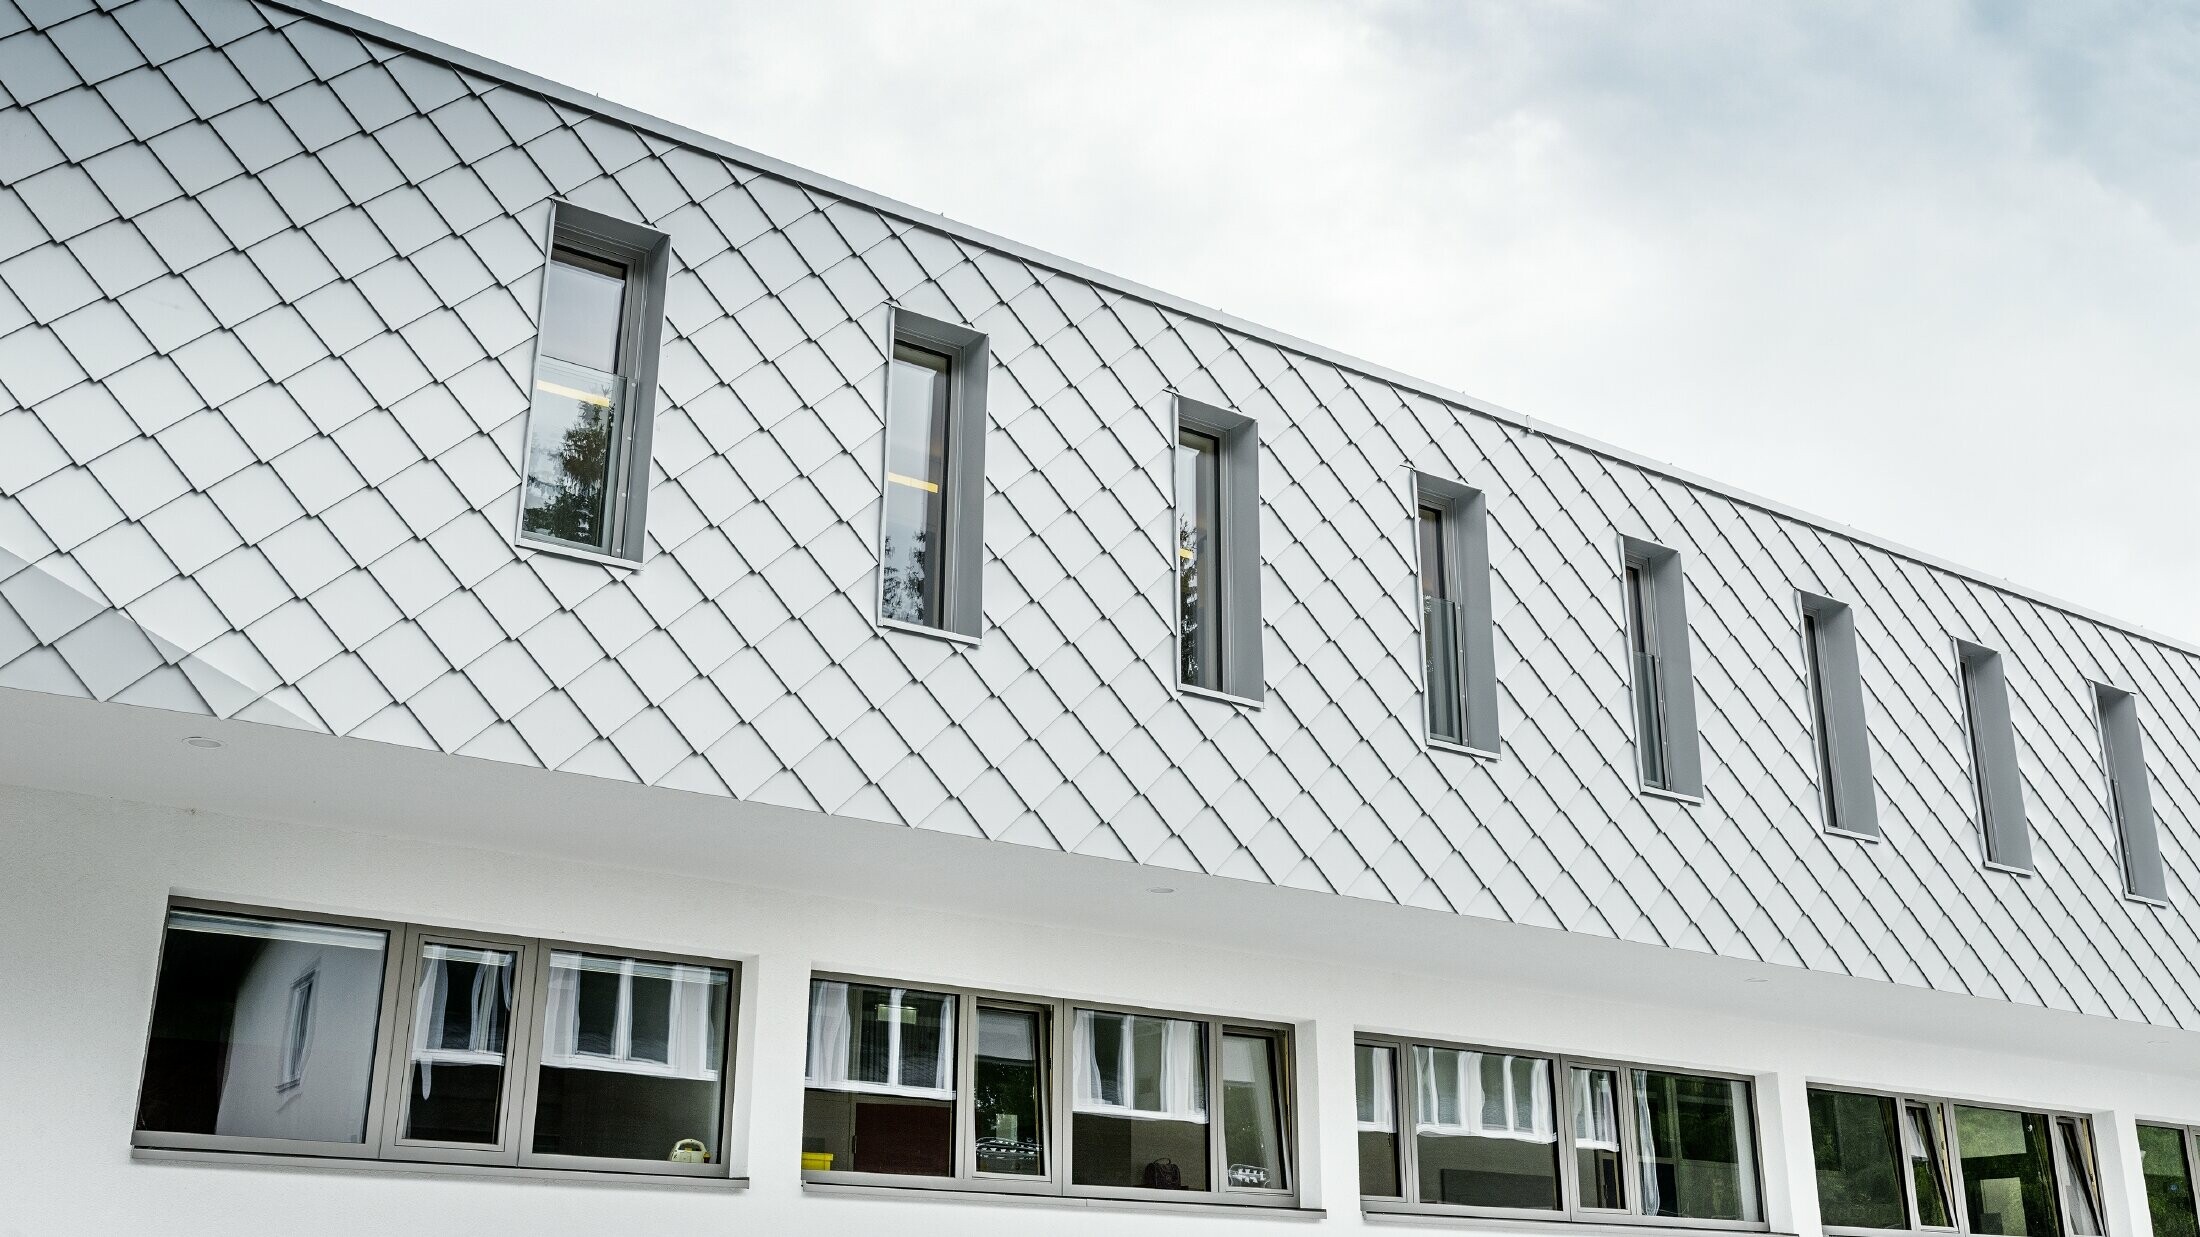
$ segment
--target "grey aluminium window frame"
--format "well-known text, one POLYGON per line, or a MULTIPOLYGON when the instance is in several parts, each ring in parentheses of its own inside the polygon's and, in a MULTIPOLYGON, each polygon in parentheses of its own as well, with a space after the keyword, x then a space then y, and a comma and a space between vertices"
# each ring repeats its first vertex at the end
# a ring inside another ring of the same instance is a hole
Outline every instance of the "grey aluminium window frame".
MULTIPOLYGON (((133 1130, 132 1146, 141 1150, 221 1153, 305 1163, 336 1159, 398 1167, 475 1166, 488 1173, 511 1169, 570 1174, 734 1180, 723 1149, 736 1143, 734 1069, 740 1020, 741 965, 734 961, 617 946, 459 931, 348 916, 181 897, 171 898, 166 909, 238 915, 300 923, 337 925, 385 932, 387 943, 363 1142, 355 1144, 133 1130), (570 952, 712 968, 728 972, 725 1036, 721 1061, 720 1146, 710 1149, 713 1162, 699 1164, 540 1154, 527 1145, 536 1122, 540 1068, 540 1029, 548 998, 551 953, 570 952), (496 1148, 399 1139, 410 1073, 407 1067, 412 1001, 417 982, 421 944, 429 942, 519 952, 506 1062, 502 1129, 496 1148)), ((151 1011, 144 1040, 150 1044, 151 1011)), ((141 1063, 140 1094, 146 1066, 141 1063)))
POLYGON ((1294 1045, 1288 1024, 1115 1003, 1035 996, 947 984, 818 971, 810 979, 947 995, 955 1000, 954 1175, 945 1177, 803 1169, 803 1182, 824 1186, 889 1187, 899 1189, 1128 1200, 1144 1202, 1296 1209, 1303 1170, 1295 1117, 1294 1045), (1078 1185, 1073 1181, 1072 1038, 1069 1030, 1079 1009, 1191 1021, 1203 1025, 1203 1061, 1207 1074, 1209 1189, 1202 1191, 1078 1185), (1048 1173, 1030 1177, 978 1172, 976 1165, 975 1103, 971 1088, 976 1055, 977 1013, 981 1007, 1039 1011, 1045 1015, 1044 1151, 1048 1173), (1222 1039, 1227 1033, 1270 1037, 1277 1047, 1275 1086, 1287 1184, 1283 1189, 1229 1186, 1225 1138, 1222 1039))
POLYGON ((1749 1085, 1748 1126, 1761 1215, 1767 1213, 1763 1187, 1767 1175, 1755 1077, 1749 1074, 1437 1039, 1365 1033, 1355 1036, 1355 1044, 1392 1050, 1392 1080, 1400 1194, 1394 1197, 1361 1195, 1362 1210, 1369 1213, 1523 1220, 1551 1223, 1640 1226, 1769 1233, 1769 1220, 1738 1221, 1640 1214, 1640 1138, 1631 1114, 1632 1074, 1645 1071, 1742 1082, 1749 1085), (1413 1082, 1412 1048, 1416 1047, 1543 1059, 1551 1062, 1553 1111, 1561 1206, 1553 1210, 1482 1207, 1418 1201, 1418 1088, 1413 1082), (1623 1197, 1629 1205, 1621 1210, 1582 1206, 1579 1160, 1572 1130, 1572 1069, 1611 1070, 1618 1076, 1617 1096, 1623 1197))
POLYGON ((1976 824, 1984 866, 2024 877, 2035 874, 2003 652, 1959 637, 1954 641, 1961 712, 1976 824))
MULTIPOLYGON (((1411 473, 1417 596, 1425 595, 1426 564, 1420 531, 1423 509, 1436 513, 1442 562, 1437 566, 1444 586, 1441 599, 1455 607, 1455 686, 1461 734, 1457 741, 1435 734, 1435 685, 1429 682, 1433 658, 1424 655, 1422 661, 1424 738, 1428 746, 1488 758, 1500 757, 1499 693, 1496 684, 1486 498, 1480 490, 1417 471, 1411 473)), ((1415 614, 1425 653, 1430 648, 1430 609, 1425 600, 1415 614)))
POLYGON ((666 290, 672 253, 669 234, 584 207, 561 198, 552 198, 550 206, 535 317, 542 324, 549 293, 548 266, 556 249, 566 249, 627 267, 627 290, 619 341, 620 379, 626 395, 625 409, 608 465, 606 511, 609 526, 605 549, 577 544, 526 531, 526 487, 534 410, 534 382, 544 360, 538 333, 528 375, 529 405, 521 427, 520 492, 512 520, 513 545, 628 569, 639 568, 644 552, 658 368, 666 290))
MULTIPOLYGON (((2200 1126, 2183 1122, 2147 1119, 2142 1117, 2134 1123, 2138 1129, 2156 1128, 2177 1135, 2182 1153, 2188 1192, 2187 1205, 2193 1209, 2196 1219, 2200 1219, 2200 1193, 2190 1193, 2191 1187, 2200 1187, 2200 1126)), ((2150 1219, 2152 1212, 2152 1194, 2150 1186, 2143 1197, 2150 1219)), ((2141 1158, 2143 1175, 2144 1150, 2142 1146, 2141 1158)))
MULTIPOLYGON (((944 575, 939 588, 940 625, 928 626, 885 617, 886 583, 883 555, 877 573, 873 618, 879 627, 976 645, 983 629, 985 453, 990 422, 987 391, 990 368, 989 336, 970 327, 932 318, 893 304, 887 317, 884 347, 886 382, 891 385, 896 348, 905 346, 946 359, 945 530, 944 575)), ((882 432, 879 461, 881 493, 877 544, 882 550, 888 528, 883 489, 888 483, 889 436, 882 432)), ((881 417, 891 415, 891 391, 881 391, 881 417)))
POLYGON ((1699 805, 1704 795, 1683 563, 1679 551, 1638 537, 1621 535, 1617 563, 1621 593, 1620 621, 1627 650, 1627 678, 1636 723, 1631 727, 1636 743, 1634 771, 1640 793, 1699 805), (1652 778, 1644 756, 1655 741, 1661 777, 1652 778), (1656 735, 1645 734, 1647 720, 1655 720, 1656 735))
POLYGON ((2104 778, 2104 789, 2118 844, 2119 863, 2126 897, 2153 906, 2168 906, 2167 880, 2160 847, 2160 823, 2152 805, 2138 695, 2121 687, 2094 680, 2091 684, 2104 778))
POLYGON ((1797 589, 1798 632, 1803 657, 1806 712, 1814 747, 1822 829, 1827 833, 1865 841, 1879 841, 1883 836, 1877 819, 1854 609, 1847 603, 1797 589))
MULTIPOLYGON (((1976 1101, 1859 1086, 1810 1082, 1805 1090, 1870 1096, 1895 1102, 1904 1157, 1914 1153, 1913 1133, 1907 1109, 1922 1105, 1930 1115, 1938 1134, 1953 1227, 1925 1227, 1914 1223, 1920 1214, 1913 1173, 1906 1157, 1899 1169, 1912 1228, 1880 1229, 1825 1224, 1824 1232, 1859 1237, 1890 1237, 1928 1233, 1973 1234, 1964 1185, 1961 1152, 1955 1110, 1960 1107, 2036 1116, 2048 1120, 2051 1144, 2059 1140, 2067 1126, 2074 1124, 2083 1134, 2090 1199, 2105 1228, 2093 1119, 2083 1112, 1995 1102, 1976 1101)), ((2051 1145, 2050 1157, 2057 1195, 2056 1206, 2065 1237, 2078 1237, 2070 1222, 2069 1199, 2071 1186, 2062 1154, 2051 1145)))
POLYGON ((1211 437, 1216 443, 1218 527, 1215 538, 1217 596, 1210 609, 1220 620, 1217 631, 1220 663, 1217 689, 1183 682, 1180 561, 1174 539, 1184 497, 1172 491, 1170 544, 1168 548, 1170 601, 1164 613, 1170 615, 1176 664, 1169 677, 1179 693, 1260 708, 1266 703, 1262 650, 1264 623, 1261 595, 1260 509, 1258 424, 1250 417, 1173 392, 1168 460, 1173 479, 1175 454, 1185 432, 1211 437))

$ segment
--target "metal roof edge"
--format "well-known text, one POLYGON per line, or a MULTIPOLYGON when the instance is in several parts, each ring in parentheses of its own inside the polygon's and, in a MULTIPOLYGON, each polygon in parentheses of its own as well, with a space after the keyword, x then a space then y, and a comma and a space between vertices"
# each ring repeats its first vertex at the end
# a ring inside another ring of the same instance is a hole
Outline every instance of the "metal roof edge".
POLYGON ((2200 642, 2169 636, 1845 524, 1822 517, 1616 445, 1530 417, 1509 408, 1271 328, 860 187, 388 23, 323 0, 257 0, 264 5, 335 25, 478 76, 523 89, 881 212, 1156 305, 1462 409, 1599 456, 1852 541, 2200 659, 2200 642))

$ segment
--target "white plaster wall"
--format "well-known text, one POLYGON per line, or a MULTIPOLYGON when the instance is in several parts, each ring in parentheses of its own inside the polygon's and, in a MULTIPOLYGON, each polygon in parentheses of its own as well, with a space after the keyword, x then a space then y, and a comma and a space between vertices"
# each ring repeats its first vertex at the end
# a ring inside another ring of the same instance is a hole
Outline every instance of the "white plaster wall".
POLYGON ((1375 1224, 1357 1211, 1350 1041, 1358 1027, 1749 1072, 1758 1076, 1769 1213, 1776 1231, 1816 1232, 1802 1095, 1806 1080, 1823 1079, 2086 1110, 2100 1121, 2113 1232, 2142 1235, 2131 1115, 2200 1117, 2200 1078, 2146 1077, 2103 1064, 2051 1062, 1703 1015, 1680 993, 1669 1007, 1592 1001, 1595 974, 1552 975, 1559 992, 1524 992, 1125 937, 950 915, 537 858, 0 787, 0 1225, 0 1237, 59 1234, 341 1234, 694 1232, 955 1234, 1272 1233, 1354 1230, 1375 1224), (747 1190, 138 1162, 129 1136, 164 905, 171 892, 727 957, 744 962, 733 1158, 753 1179, 747 1190), (1089 1209, 1042 1203, 824 1196, 803 1190, 797 1171, 805 983, 811 967, 1292 1021, 1298 1028, 1304 1194, 1327 1218, 1089 1209))

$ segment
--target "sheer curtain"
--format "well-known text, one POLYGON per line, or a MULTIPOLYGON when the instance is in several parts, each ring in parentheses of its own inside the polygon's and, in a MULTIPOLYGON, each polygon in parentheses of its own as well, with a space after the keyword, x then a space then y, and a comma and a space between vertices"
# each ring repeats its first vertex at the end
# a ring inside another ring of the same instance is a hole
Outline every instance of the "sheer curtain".
POLYGON ((704 966, 552 953, 542 1052, 543 1064, 559 1068, 609 1070, 697 1080, 715 1080, 719 1075, 721 1032, 713 1020, 720 1007, 718 988, 728 982, 725 972, 704 966), (633 1056, 633 1010, 636 977, 665 981, 668 994, 666 1060, 633 1056), (618 976, 618 1005, 608 1037, 610 1052, 581 1051, 580 979, 585 971, 618 976))
POLYGON ((1357 1099, 1357 1113, 1359 1129, 1375 1132, 1394 1132, 1396 1128, 1394 1111, 1393 1056, 1392 1050, 1359 1044, 1356 1049, 1362 1061, 1357 1099))
POLYGON ((1098 1115, 1205 1123, 1207 1119, 1201 1025, 1185 1020, 1079 1009, 1073 1023, 1073 1111, 1098 1115), (1114 1031, 1113 1049, 1103 1060, 1095 1030, 1104 1023, 1114 1031), (1152 1043, 1158 1030, 1158 1050, 1141 1055, 1140 1042, 1152 1043), (1153 1104, 1142 1103, 1141 1092, 1149 1092, 1156 1098, 1153 1104), (1152 1087, 1141 1087, 1141 1078, 1153 1083, 1152 1087))
POLYGON ((929 1098, 953 1098, 954 998, 911 990, 817 980, 812 985, 805 1084, 822 1089, 929 1098), (938 1000, 939 1027, 928 1046, 917 1036, 905 1036, 901 1012, 912 995, 938 1000), (859 1025, 856 1010, 859 997, 865 993, 884 996, 877 1021, 859 1025), (926 1083, 905 1082, 910 1078, 926 1078, 926 1083))
POLYGON ((1415 1130, 1420 1133, 1441 1137, 1511 1138, 1533 1142, 1553 1142, 1557 1137, 1551 1096, 1550 1063, 1546 1058, 1493 1054, 1417 1045, 1413 1049, 1420 1106, 1415 1130))

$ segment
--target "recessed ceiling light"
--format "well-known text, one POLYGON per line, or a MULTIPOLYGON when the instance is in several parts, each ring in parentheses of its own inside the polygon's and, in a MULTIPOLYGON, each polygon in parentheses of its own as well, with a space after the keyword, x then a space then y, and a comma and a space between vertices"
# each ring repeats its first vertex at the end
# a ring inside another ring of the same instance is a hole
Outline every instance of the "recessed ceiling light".
POLYGON ((1150 894, 1161 895, 1171 895, 1177 891, 1172 887, 1156 886, 1154 887, 1149 887, 1144 891, 1150 894))
POLYGON ((208 737, 195 735, 187 737, 182 742, 193 747, 203 749, 217 749, 224 746, 222 741, 208 737))

